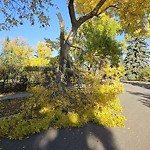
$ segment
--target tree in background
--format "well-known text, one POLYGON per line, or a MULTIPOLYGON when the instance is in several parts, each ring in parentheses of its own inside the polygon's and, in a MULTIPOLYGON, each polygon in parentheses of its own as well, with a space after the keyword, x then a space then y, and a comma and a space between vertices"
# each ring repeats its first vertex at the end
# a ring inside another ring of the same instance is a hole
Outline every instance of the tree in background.
POLYGON ((28 60, 30 54, 32 54, 33 50, 33 49, 29 47, 26 41, 18 38, 11 40, 8 37, 2 44, 2 53, 0 57, 1 57, 0 66, 0 80, 2 80, 4 86, 6 81, 11 83, 12 85, 17 77, 17 76, 23 74, 24 72, 24 62, 28 60))
POLYGON ((150 56, 150 52, 148 50, 148 45, 145 40, 144 38, 139 37, 135 37, 133 38, 127 42, 128 46, 127 48, 127 52, 126 56, 124 60, 124 64, 126 69, 126 72, 125 76, 127 79, 128 80, 138 80, 140 78, 140 74, 141 70, 149 66, 150 59, 149 61, 150 56))
POLYGON ((42 84, 44 82, 44 78, 45 76, 44 71, 43 73, 44 68, 49 67, 50 69, 51 65, 50 62, 51 64, 52 58, 51 60, 52 51, 50 47, 46 46, 46 44, 42 42, 38 42, 38 44, 36 48, 34 50, 32 54, 28 59, 29 60, 24 61, 24 65, 23 65, 28 71, 28 77, 29 77, 31 82, 37 84, 42 84))
POLYGON ((36 78, 36 81, 40 80, 42 71, 41 73, 40 69, 40 67, 45 67, 49 65, 51 56, 51 49, 44 44, 45 43, 39 42, 37 48, 35 48, 29 47, 29 46, 26 41, 20 38, 12 39, 11 41, 8 37, 3 43, 2 41, 2 53, 0 56, 0 80, 2 83, 2 88, 0 89, 5 89, 5 85, 6 83, 11 85, 12 86, 18 82, 19 82, 17 78, 22 76, 27 75, 27 77, 34 81, 35 81, 36 78), (28 67, 37 67, 37 70, 37 71, 31 72, 27 72, 26 68, 28 67), (36 56, 34 55, 37 54, 36 56))
POLYGON ((50 61, 52 52, 50 48, 46 46, 46 44, 42 42, 38 42, 38 45, 36 49, 35 47, 35 49, 30 56, 27 61, 24 61, 24 66, 38 67, 42 67, 43 65, 43 67, 48 65, 50 61))

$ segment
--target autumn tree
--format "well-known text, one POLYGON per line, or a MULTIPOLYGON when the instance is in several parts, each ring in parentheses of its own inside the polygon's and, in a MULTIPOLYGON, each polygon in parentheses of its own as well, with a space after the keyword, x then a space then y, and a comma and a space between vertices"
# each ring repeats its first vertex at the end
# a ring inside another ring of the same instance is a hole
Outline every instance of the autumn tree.
MULTIPOLYGON (((26 41, 20 38, 12 39, 11 41, 8 37, 4 42, 3 41, 1 45, 2 47, 1 57, 2 59, 2 64, 0 64, 7 67, 5 68, 9 68, 12 67, 13 69, 18 68, 19 68, 20 71, 23 70, 24 62, 28 60, 29 56, 30 58, 33 52, 33 49, 30 47, 28 45, 26 41)), ((16 74, 18 72, 17 70, 16 74)))
POLYGON ((102 0, 98 2, 95 0, 91 1, 87 1, 81 0, 83 1, 78 1, 70 0, 68 3, 68 7, 71 21, 72 25, 71 30, 67 38, 65 40, 64 37, 64 23, 59 13, 59 15, 58 15, 60 22, 61 28, 61 32, 60 37, 61 35, 60 42, 60 68, 61 72, 65 72, 66 63, 68 52, 72 44, 73 38, 76 34, 77 30, 83 23, 92 18, 95 16, 98 16, 105 12, 109 15, 113 16, 116 15, 118 16, 122 26, 126 31, 130 32, 134 32, 134 31, 139 29, 139 28, 144 31, 144 24, 145 24, 147 20, 143 18, 149 17, 148 16, 149 10, 146 6, 150 5, 148 1, 144 1, 142 6, 140 1, 131 1, 133 2, 125 1, 116 1, 102 0), (80 17, 76 18, 76 13, 78 14, 79 16, 80 17), (139 12, 139 7, 141 7, 141 8, 139 12), (75 9, 77 11, 76 12, 75 14, 75 9), (125 15, 126 13, 127 11, 127 15, 125 15), (135 15, 132 14, 136 13, 135 14, 135 15), (89 6, 90 3, 90 8, 89 6))
MULTIPOLYGON (((138 0, 129 1, 127 0, 98 0, 100 1, 94 0, 68 0, 67 2, 71 23, 71 29, 67 37, 64 35, 64 31, 65 27, 63 19, 60 13, 58 14, 57 14, 59 19, 60 25, 60 48, 59 67, 59 71, 60 69, 62 75, 64 75, 66 68, 68 53, 72 45, 73 39, 76 34, 78 29, 83 23, 92 18, 100 15, 104 13, 113 17, 116 16, 116 17, 120 22, 124 30, 128 32, 132 33, 136 31, 143 33, 147 31, 145 31, 145 25, 150 22, 149 21, 148 19, 150 11, 149 6, 150 8, 150 4, 149 0, 142 1, 138 0)), ((47 12, 49 8, 49 6, 53 6, 52 5, 50 0, 46 1, 41 1, 41 0, 26 2, 28 1, 10 1, 4 0, 6 1, 0 1, 1 5, 1 9, 3 14, 4 20, 0 25, 1 30, 2 29, 7 29, 10 27, 15 26, 13 25, 23 24, 23 19, 25 18, 29 20, 33 25, 35 21, 34 16, 38 16, 38 20, 43 26, 45 25, 49 25, 48 20, 49 20, 49 16, 47 16, 47 12)))
POLYGON ((3 90, 5 85, 5 84, 9 79, 10 84, 15 84, 17 78, 21 76, 26 74, 30 80, 35 80, 39 82, 40 81, 42 72, 41 71, 38 72, 40 69, 40 67, 44 67, 48 66, 51 59, 51 54, 52 52, 50 48, 45 45, 45 43, 41 42, 39 42, 37 48, 30 47, 26 41, 20 38, 12 39, 7 38, 6 40, 2 42, 1 47, 2 45, 2 51, 0 57, 0 79, 3 83, 3 90), (37 67, 37 71, 31 72, 29 72, 27 68, 31 68, 33 67, 37 67))
POLYGON ((3 42, 2 43, 2 53, 0 57, 1 57, 0 66, 0 79, 3 83, 3 85, 2 89, 4 89, 5 83, 9 81, 9 83, 13 86, 14 83, 18 75, 20 75, 24 73, 24 62, 27 61, 27 60, 29 56, 33 51, 31 47, 29 47, 26 41, 18 38, 11 40, 8 38, 3 42))
POLYGON ((29 58, 28 56, 28 60, 24 62, 24 66, 28 66, 35 67, 33 66, 38 67, 43 67, 49 64, 52 52, 50 48, 46 46, 46 44, 42 42, 38 42, 38 44, 37 48, 35 48, 33 52, 32 51, 32 55, 31 53, 29 58), (34 56, 33 54, 34 52, 34 56))

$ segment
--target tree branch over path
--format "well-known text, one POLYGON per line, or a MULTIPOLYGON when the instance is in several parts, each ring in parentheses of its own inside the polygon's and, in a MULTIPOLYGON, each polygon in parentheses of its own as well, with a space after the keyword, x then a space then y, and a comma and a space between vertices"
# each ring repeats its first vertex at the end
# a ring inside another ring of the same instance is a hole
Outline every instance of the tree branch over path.
POLYGON ((68 7, 69 11, 69 13, 72 25, 75 25, 77 22, 75 14, 74 5, 74 0, 70 0, 69 3, 68 7))
POLYGON ((107 0, 100 0, 99 2, 92 11, 88 14, 81 17, 77 20, 75 14, 74 4, 74 0, 69 0, 68 9, 69 9, 69 13, 72 25, 72 27, 76 27, 76 28, 80 27, 80 25, 84 23, 86 21, 90 19, 95 16, 97 16, 103 12, 99 13, 98 14, 99 9, 103 6, 106 1, 107 0))

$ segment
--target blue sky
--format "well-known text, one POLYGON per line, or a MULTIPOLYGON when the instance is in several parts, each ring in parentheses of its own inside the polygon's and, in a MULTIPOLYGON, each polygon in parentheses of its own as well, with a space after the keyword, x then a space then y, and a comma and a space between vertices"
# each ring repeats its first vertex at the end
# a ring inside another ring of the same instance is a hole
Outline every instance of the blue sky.
POLYGON ((56 15, 56 13, 61 12, 62 15, 64 20, 65 20, 66 27, 68 27, 70 26, 70 22, 68 12, 67 6, 65 1, 61 1, 61 2, 57 0, 53 0, 54 2, 57 1, 57 2, 59 9, 58 11, 56 8, 57 7, 51 7, 49 14, 51 19, 50 22, 50 27, 44 28, 39 28, 40 25, 37 21, 34 26, 30 26, 30 25, 29 21, 25 21, 25 24, 21 26, 21 25, 17 27, 11 28, 10 31, 1 31, 0 34, 0 39, 5 39, 8 35, 10 38, 14 38, 20 36, 25 37, 23 38, 28 39, 29 44, 32 45, 36 45, 38 41, 43 41, 44 37, 49 37, 53 40, 57 37, 59 36, 59 23, 58 19, 56 15))
MULTIPOLYGON (((51 8, 49 13, 50 15, 51 20, 50 21, 50 27, 44 28, 40 28, 39 25, 40 27, 39 23, 35 23, 35 25, 34 26, 30 26, 30 23, 27 21, 25 21, 24 25, 16 27, 10 29, 10 31, 0 31, 0 40, 5 40, 7 36, 8 37, 13 38, 22 37, 27 40, 30 46, 36 46, 39 40, 40 41, 44 41, 45 36, 46 37, 52 39, 50 40, 55 40, 59 35, 59 23, 58 19, 56 15, 56 13, 61 12, 62 15, 65 22, 65 26, 66 30, 69 30, 70 28, 70 19, 68 13, 68 9, 66 4, 66 0, 53 0, 53 2, 58 4, 59 9, 58 10, 54 7, 51 8)), ((118 38, 119 40, 123 39, 123 36, 119 36, 118 38)), ((147 41, 150 46, 150 39, 147 41)), ((0 18, 2 18, 1 15, 0 18)), ((0 48, 1 50, 1 46, 0 48)))
MULTIPOLYGON (((58 36, 59 38, 59 31, 60 27, 59 26, 59 22, 56 14, 59 12, 61 12, 62 15, 65 22, 65 29, 68 30, 70 29, 70 20, 68 12, 68 9, 66 4, 66 0, 61 1, 61 2, 57 0, 53 0, 54 3, 57 3, 54 1, 58 1, 57 2, 59 9, 56 9, 56 7, 51 7, 49 14, 50 16, 50 26, 49 26, 46 28, 40 28, 40 25, 37 21, 34 26, 31 26, 29 22, 30 21, 25 21, 25 23, 24 24, 17 27, 12 28, 8 31, 0 31, 0 40, 5 40, 9 35, 10 39, 12 38, 23 37, 23 39, 27 40, 30 46, 36 46, 39 40, 44 42, 44 38, 46 37, 52 39, 50 40, 55 40, 58 36)), ((1 19, 1 15, 0 17, 1 19)), ((0 48, 1 50, 1 46, 0 48)))

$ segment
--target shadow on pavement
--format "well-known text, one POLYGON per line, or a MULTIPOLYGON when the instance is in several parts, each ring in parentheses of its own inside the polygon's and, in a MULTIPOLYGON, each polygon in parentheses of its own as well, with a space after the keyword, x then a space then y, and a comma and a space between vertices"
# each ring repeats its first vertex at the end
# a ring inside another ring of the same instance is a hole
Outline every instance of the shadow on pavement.
POLYGON ((150 89, 150 83, 144 83, 134 82, 130 81, 132 82, 124 82, 122 83, 127 83, 133 85, 134 86, 138 86, 143 88, 150 89))
POLYGON ((128 92, 131 94, 133 94, 137 96, 140 96, 140 99, 138 101, 142 102, 142 104, 148 107, 150 107, 150 94, 146 93, 142 94, 144 93, 137 92, 133 92, 127 91, 128 92))
POLYGON ((30 150, 119 150, 117 147, 112 134, 110 130, 101 126, 96 125, 91 123, 88 123, 88 124, 81 128, 61 129, 48 128, 50 129, 39 134, 33 135, 29 138, 21 140, 22 141, 16 140, 9 140, 5 138, 1 139, 0 144, 2 141, 2 145, 1 143, 3 149, 12 150, 23 150, 21 149, 30 150))

